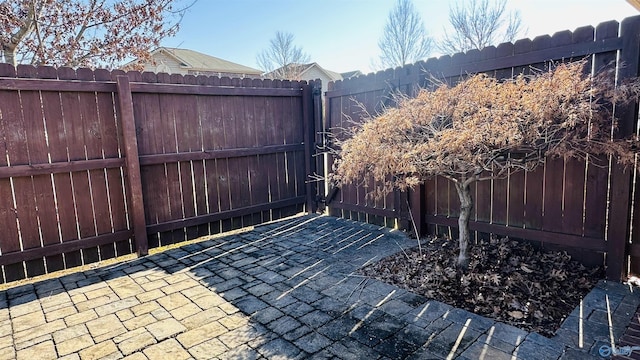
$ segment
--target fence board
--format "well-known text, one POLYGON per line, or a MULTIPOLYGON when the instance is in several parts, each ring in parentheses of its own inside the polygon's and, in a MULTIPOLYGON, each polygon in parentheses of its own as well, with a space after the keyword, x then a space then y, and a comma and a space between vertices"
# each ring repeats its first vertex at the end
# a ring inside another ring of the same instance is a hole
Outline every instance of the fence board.
MULTIPOLYGON (((35 199, 33 177, 13 177, 12 182, 15 200, 15 206, 19 229, 20 241, 22 250, 37 248, 41 246, 41 241, 38 229, 38 222, 35 199)), ((12 128, 8 129, 9 133, 5 133, 8 139, 6 156, 12 165, 26 165, 30 163, 27 133, 29 129, 27 124, 32 122, 24 117, 38 115, 41 120, 42 114, 34 114, 34 109, 26 109, 22 111, 22 103, 29 101, 40 101, 37 92, 24 92, 24 94, 15 94, 15 116, 12 128)), ((32 259, 25 264, 27 276, 42 274, 44 270, 44 263, 42 259, 32 259)), ((17 70, 17 75, 22 77, 24 70, 33 70, 33 68, 21 66, 17 70)))
MULTIPOLYGON (((24 226, 33 226, 31 243, 24 248, 36 248, 42 246, 45 240, 49 242, 57 240, 57 223, 55 214, 53 188, 52 188, 50 176, 40 175, 30 177, 32 188, 27 190, 27 194, 20 195, 34 198, 33 208, 27 209, 36 219, 36 224, 24 224, 24 226), (38 235, 33 234, 38 232, 38 227, 40 230, 38 235)), ((26 145, 28 152, 28 164, 35 164, 46 163, 48 160, 44 127, 44 122, 41 105, 39 91, 20 91, 20 99, 22 104, 36 104, 36 106, 22 106, 22 121, 24 128, 26 145)), ((26 265, 27 276, 34 276, 46 273, 45 262, 41 258, 28 261, 26 265)), ((37 77, 36 68, 31 66, 20 66, 17 70, 19 77, 37 77)), ((59 266, 62 260, 61 256, 56 259, 51 259, 54 268, 59 266)), ((28 177, 23 177, 24 180, 29 181, 28 177)))

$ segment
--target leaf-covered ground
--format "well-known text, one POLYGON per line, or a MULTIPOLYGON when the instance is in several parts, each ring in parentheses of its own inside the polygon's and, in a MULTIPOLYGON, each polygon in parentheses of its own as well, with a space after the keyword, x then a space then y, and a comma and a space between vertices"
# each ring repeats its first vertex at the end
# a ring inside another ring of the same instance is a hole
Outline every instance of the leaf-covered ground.
POLYGON ((422 255, 418 248, 400 252, 362 269, 361 274, 394 284, 418 294, 530 331, 535 331, 546 336, 552 336, 559 327, 563 319, 579 304, 579 300, 586 295, 603 275, 601 267, 588 269, 563 252, 540 251, 527 243, 506 239, 493 239, 471 246, 469 269, 463 276, 456 272, 457 241, 438 238, 422 244, 422 255))

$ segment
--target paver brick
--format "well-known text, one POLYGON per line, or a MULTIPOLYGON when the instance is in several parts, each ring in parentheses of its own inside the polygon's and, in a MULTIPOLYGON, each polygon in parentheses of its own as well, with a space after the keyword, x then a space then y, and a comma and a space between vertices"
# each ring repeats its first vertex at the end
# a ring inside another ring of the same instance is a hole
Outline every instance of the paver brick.
POLYGON ((230 303, 225 302, 225 303, 219 305, 218 308, 219 308, 229 315, 236 313, 240 310, 232 304, 230 303))
POLYGON ((13 332, 19 332, 25 330, 30 329, 45 323, 46 322, 44 314, 40 311, 35 311, 12 319, 13 327, 13 332))
POLYGON ((115 295, 116 295, 111 288, 110 288, 106 286, 104 287, 89 291, 86 291, 84 294, 88 300, 94 299, 105 296, 111 297, 115 295))
POLYGON ((302 324, 293 318, 289 316, 285 316, 268 324, 267 327, 273 331, 279 334, 284 334, 301 326, 302 324))
POLYGON ((329 321, 333 319, 333 317, 319 310, 316 310, 301 317, 297 319, 305 324, 306 324, 313 328, 318 328, 323 325, 329 321))
POLYGON ((76 313, 65 317, 64 320, 67 326, 71 326, 82 323, 85 323, 92 320, 96 319, 98 316, 96 312, 93 309, 85 311, 76 313))
POLYGON ((152 280, 148 282, 140 284, 140 285, 144 290, 149 292, 150 291, 157 289, 159 289, 168 285, 168 284, 164 279, 160 278, 158 279, 152 280))
POLYGON ((178 292, 176 292, 160 298, 157 301, 162 307, 168 311, 170 311, 177 308, 191 303, 191 301, 182 294, 178 292))
POLYGON ((45 313, 57 310, 61 308, 73 305, 70 296, 65 292, 57 294, 41 297, 40 304, 45 313))
POLYGON ((306 335, 312 331, 312 329, 306 325, 302 325, 282 335, 281 335, 285 340, 292 341, 299 339, 301 337, 306 335))
POLYGON ((53 341, 46 341, 24 349, 17 351, 16 356, 17 360, 32 360, 37 359, 41 360, 56 359, 56 353, 53 341))
POLYGON ((71 354, 79 351, 95 344, 90 334, 84 334, 79 336, 71 338, 61 342, 56 342, 56 347, 59 355, 61 356, 71 354))
POLYGON ((209 339, 214 338, 224 333, 230 331, 219 322, 215 321, 206 324, 202 326, 189 330, 177 336, 177 340, 186 348, 190 348, 209 339))
MULTIPOLYGON (((13 344, 13 337, 9 335, 1 335, 0 338, 0 349, 6 348, 11 346, 12 348, 13 344)), ((0 354, 2 351, 0 350, 0 351, 0 354)))
POLYGON ((89 334, 87 327, 83 324, 79 324, 67 327, 53 333, 53 338, 56 344, 58 344, 67 340, 84 335, 85 334, 89 334))
POLYGON ((168 319, 172 317, 170 313, 166 310, 164 308, 160 308, 155 310, 150 313, 155 319, 159 320, 163 320, 168 319))
POLYGON ((21 305, 12 305, 10 302, 10 307, 9 309, 11 317, 15 318, 35 312, 40 312, 42 311, 40 303, 34 298, 32 301, 24 303, 18 303, 21 305))
POLYGON ((219 340, 214 338, 190 348, 189 349, 189 353, 196 359, 209 359, 223 354, 227 351, 227 347, 219 340))
POLYGON ((225 333, 217 337, 222 343, 230 349, 235 348, 252 340, 256 334, 247 327, 241 327, 234 330, 225 333))
POLYGON ((140 304, 139 300, 134 297, 130 297, 120 300, 111 302, 95 308, 96 313, 100 316, 103 316, 117 312, 124 309, 129 309, 136 305, 140 304))
POLYGON ((116 312, 116 316, 122 321, 125 321, 135 317, 135 316, 131 310, 127 308, 116 312))
POLYGON ((122 357, 118 349, 113 341, 109 340, 97 344, 80 351, 79 355, 82 360, 93 360, 100 359, 115 355, 117 359, 117 357, 122 357))
POLYGON ((59 319, 64 318, 70 315, 76 314, 78 312, 75 307, 76 306, 67 306, 51 311, 45 312, 45 316, 47 321, 50 322, 59 319))
POLYGON ((269 359, 276 358, 280 358, 285 359, 294 358, 300 353, 300 349, 291 343, 285 340, 280 338, 275 339, 270 341, 256 349, 260 354, 269 359))
POLYGON ((126 332, 126 330, 118 318, 113 314, 108 315, 86 323, 88 329, 91 335, 93 336, 96 343, 100 343, 105 340, 116 336, 126 332))
POLYGON ((28 348, 33 346, 47 341, 52 340, 52 336, 49 334, 44 334, 46 335, 35 336, 28 339, 20 339, 14 340, 14 349, 17 351, 28 348))
POLYGON ((217 294, 212 293, 192 299, 192 301, 204 310, 219 306, 226 303, 226 300, 217 294))
POLYGON ((210 290, 205 287, 201 285, 197 285, 183 290, 180 292, 188 298, 193 300, 194 299, 204 295, 211 294, 213 293, 210 290))
POLYGON ((511 353, 508 353, 487 344, 482 343, 478 341, 469 346, 460 356, 463 359, 485 359, 508 360, 513 359, 511 353))
POLYGON ((199 285, 199 283, 192 279, 191 279, 181 282, 173 283, 173 284, 165 286, 159 289, 162 291, 167 295, 187 289, 197 285, 199 285))
POLYGON ((86 295, 82 294, 83 293, 79 293, 70 296, 73 303, 77 305, 78 304, 86 301, 87 299, 86 295))
POLYGON ((137 329, 148 325, 157 321, 158 320, 149 313, 146 314, 142 315, 141 315, 125 321, 124 320, 123 324, 129 331, 137 329))
POLYGON ((195 304, 190 302, 187 304, 177 308, 170 311, 170 314, 177 320, 182 320, 188 317, 198 313, 202 312, 202 309, 195 304))
POLYGON ((132 311, 135 316, 139 316, 145 314, 150 313, 155 310, 159 309, 162 307, 155 301, 149 301, 151 302, 147 302, 133 306, 130 310, 132 311))
POLYGON ((104 296, 94 299, 92 299, 82 302, 76 304, 76 307, 79 312, 87 311, 87 310, 96 308, 101 306, 106 305, 118 300, 118 297, 114 294, 110 296, 104 296))
POLYGON ((375 346, 374 350, 378 351, 381 354, 391 359, 405 359, 414 352, 419 349, 419 346, 404 341, 395 336, 390 337, 382 340, 379 344, 375 346))
POLYGON ((181 323, 176 320, 172 318, 168 318, 151 324, 145 327, 156 339, 156 340, 161 341, 167 338, 188 330, 181 323))
POLYGON ((132 279, 128 277, 123 277, 116 280, 108 282, 114 293, 120 298, 123 299, 130 297, 135 296, 144 292, 144 289, 139 285, 132 279))
POLYGON ((166 295, 159 289, 155 289, 150 291, 140 293, 140 294, 135 295, 138 300, 142 303, 148 302, 162 297, 166 295))
POLYGON ((260 354, 246 344, 244 344, 224 353, 223 357, 226 359, 241 360, 256 360, 260 358, 260 354))
MULTIPOLYGON (((175 339, 168 339, 159 343, 146 348, 143 352, 149 360, 163 360, 168 359, 177 360, 188 359, 190 356, 175 339)), ((212 357, 211 353, 209 356, 212 357)))
POLYGON ((244 313, 250 315, 256 312, 268 307, 269 305, 256 297, 249 295, 251 296, 246 296, 239 300, 234 302, 234 305, 244 313))
POLYGON ((228 329, 233 330, 242 326, 246 325, 248 322, 248 318, 242 314, 238 313, 230 315, 220 318, 218 321, 228 329))
POLYGON ((123 358, 123 360, 148 360, 147 356, 143 355, 145 354, 141 352, 137 352, 123 358))
POLYGON ((229 301, 233 301, 244 296, 248 294, 249 293, 240 287, 235 287, 233 288, 220 293, 224 298, 224 300, 229 301))
POLYGON ((155 337, 150 333, 144 329, 140 329, 142 331, 135 334, 129 333, 126 339, 118 343, 118 347, 123 355, 128 355, 135 352, 143 349, 148 346, 156 343, 155 337))
POLYGON ((212 308, 186 318, 180 322, 188 329, 193 329, 201 326, 208 323, 222 318, 228 315, 220 309, 216 307, 217 308, 212 308))
POLYGON ((17 345, 17 343, 24 342, 45 336, 49 336, 53 333, 61 329, 65 328, 65 324, 63 320, 59 319, 49 323, 45 323, 29 329, 13 334, 14 341, 17 345))
POLYGON ((259 311, 255 313, 251 316, 252 321, 256 321, 261 324, 267 324, 272 321, 284 316, 284 313, 278 309, 274 307, 269 307, 259 311))
POLYGON ((78 353, 75 353, 60 357, 59 356, 58 360, 81 360, 79 355, 78 353))

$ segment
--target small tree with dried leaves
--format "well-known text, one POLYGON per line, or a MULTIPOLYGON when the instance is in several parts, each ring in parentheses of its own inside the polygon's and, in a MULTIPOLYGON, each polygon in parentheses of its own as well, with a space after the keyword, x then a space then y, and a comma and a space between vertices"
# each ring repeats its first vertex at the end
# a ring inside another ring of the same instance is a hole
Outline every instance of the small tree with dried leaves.
POLYGON ((613 156, 619 163, 632 164, 634 157, 634 143, 630 140, 612 140, 612 105, 635 99, 637 95, 637 82, 615 87, 610 73, 593 77, 584 75, 585 61, 559 65, 552 71, 500 81, 482 74, 473 76, 453 86, 441 85, 433 91, 421 90, 415 98, 399 97, 396 108, 387 108, 378 116, 367 118, 362 124, 351 129, 353 136, 341 142, 333 177, 340 183, 361 183, 365 176, 372 176, 379 186, 371 192, 381 195, 396 189, 404 190, 416 186, 429 177, 442 176, 453 182, 460 200, 458 264, 466 269, 468 247, 470 238, 469 221, 473 203, 470 187, 474 182, 505 177, 508 173, 520 170, 531 171, 544 162, 547 157, 586 158, 588 154, 613 156))
POLYGON ((187 6, 176 8, 176 0, 0 0, 0 60, 14 65, 23 64, 80 67, 114 67, 131 58, 137 58, 144 62, 150 59, 149 53, 151 49, 158 46, 161 40, 176 33, 178 25, 187 6))

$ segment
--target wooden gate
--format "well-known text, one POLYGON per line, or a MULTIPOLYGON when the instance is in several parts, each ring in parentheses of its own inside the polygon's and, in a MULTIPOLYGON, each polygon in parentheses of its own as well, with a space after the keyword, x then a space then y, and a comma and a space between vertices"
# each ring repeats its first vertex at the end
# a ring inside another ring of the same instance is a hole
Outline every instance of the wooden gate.
POLYGON ((136 251, 143 256, 147 249, 276 219, 304 211, 315 211, 316 183, 308 180, 315 173, 314 138, 319 102, 314 97, 319 83, 253 79, 237 79, 99 70, 0 65, 0 263, 2 270, 0 281, 5 282, 111 258, 136 251))

